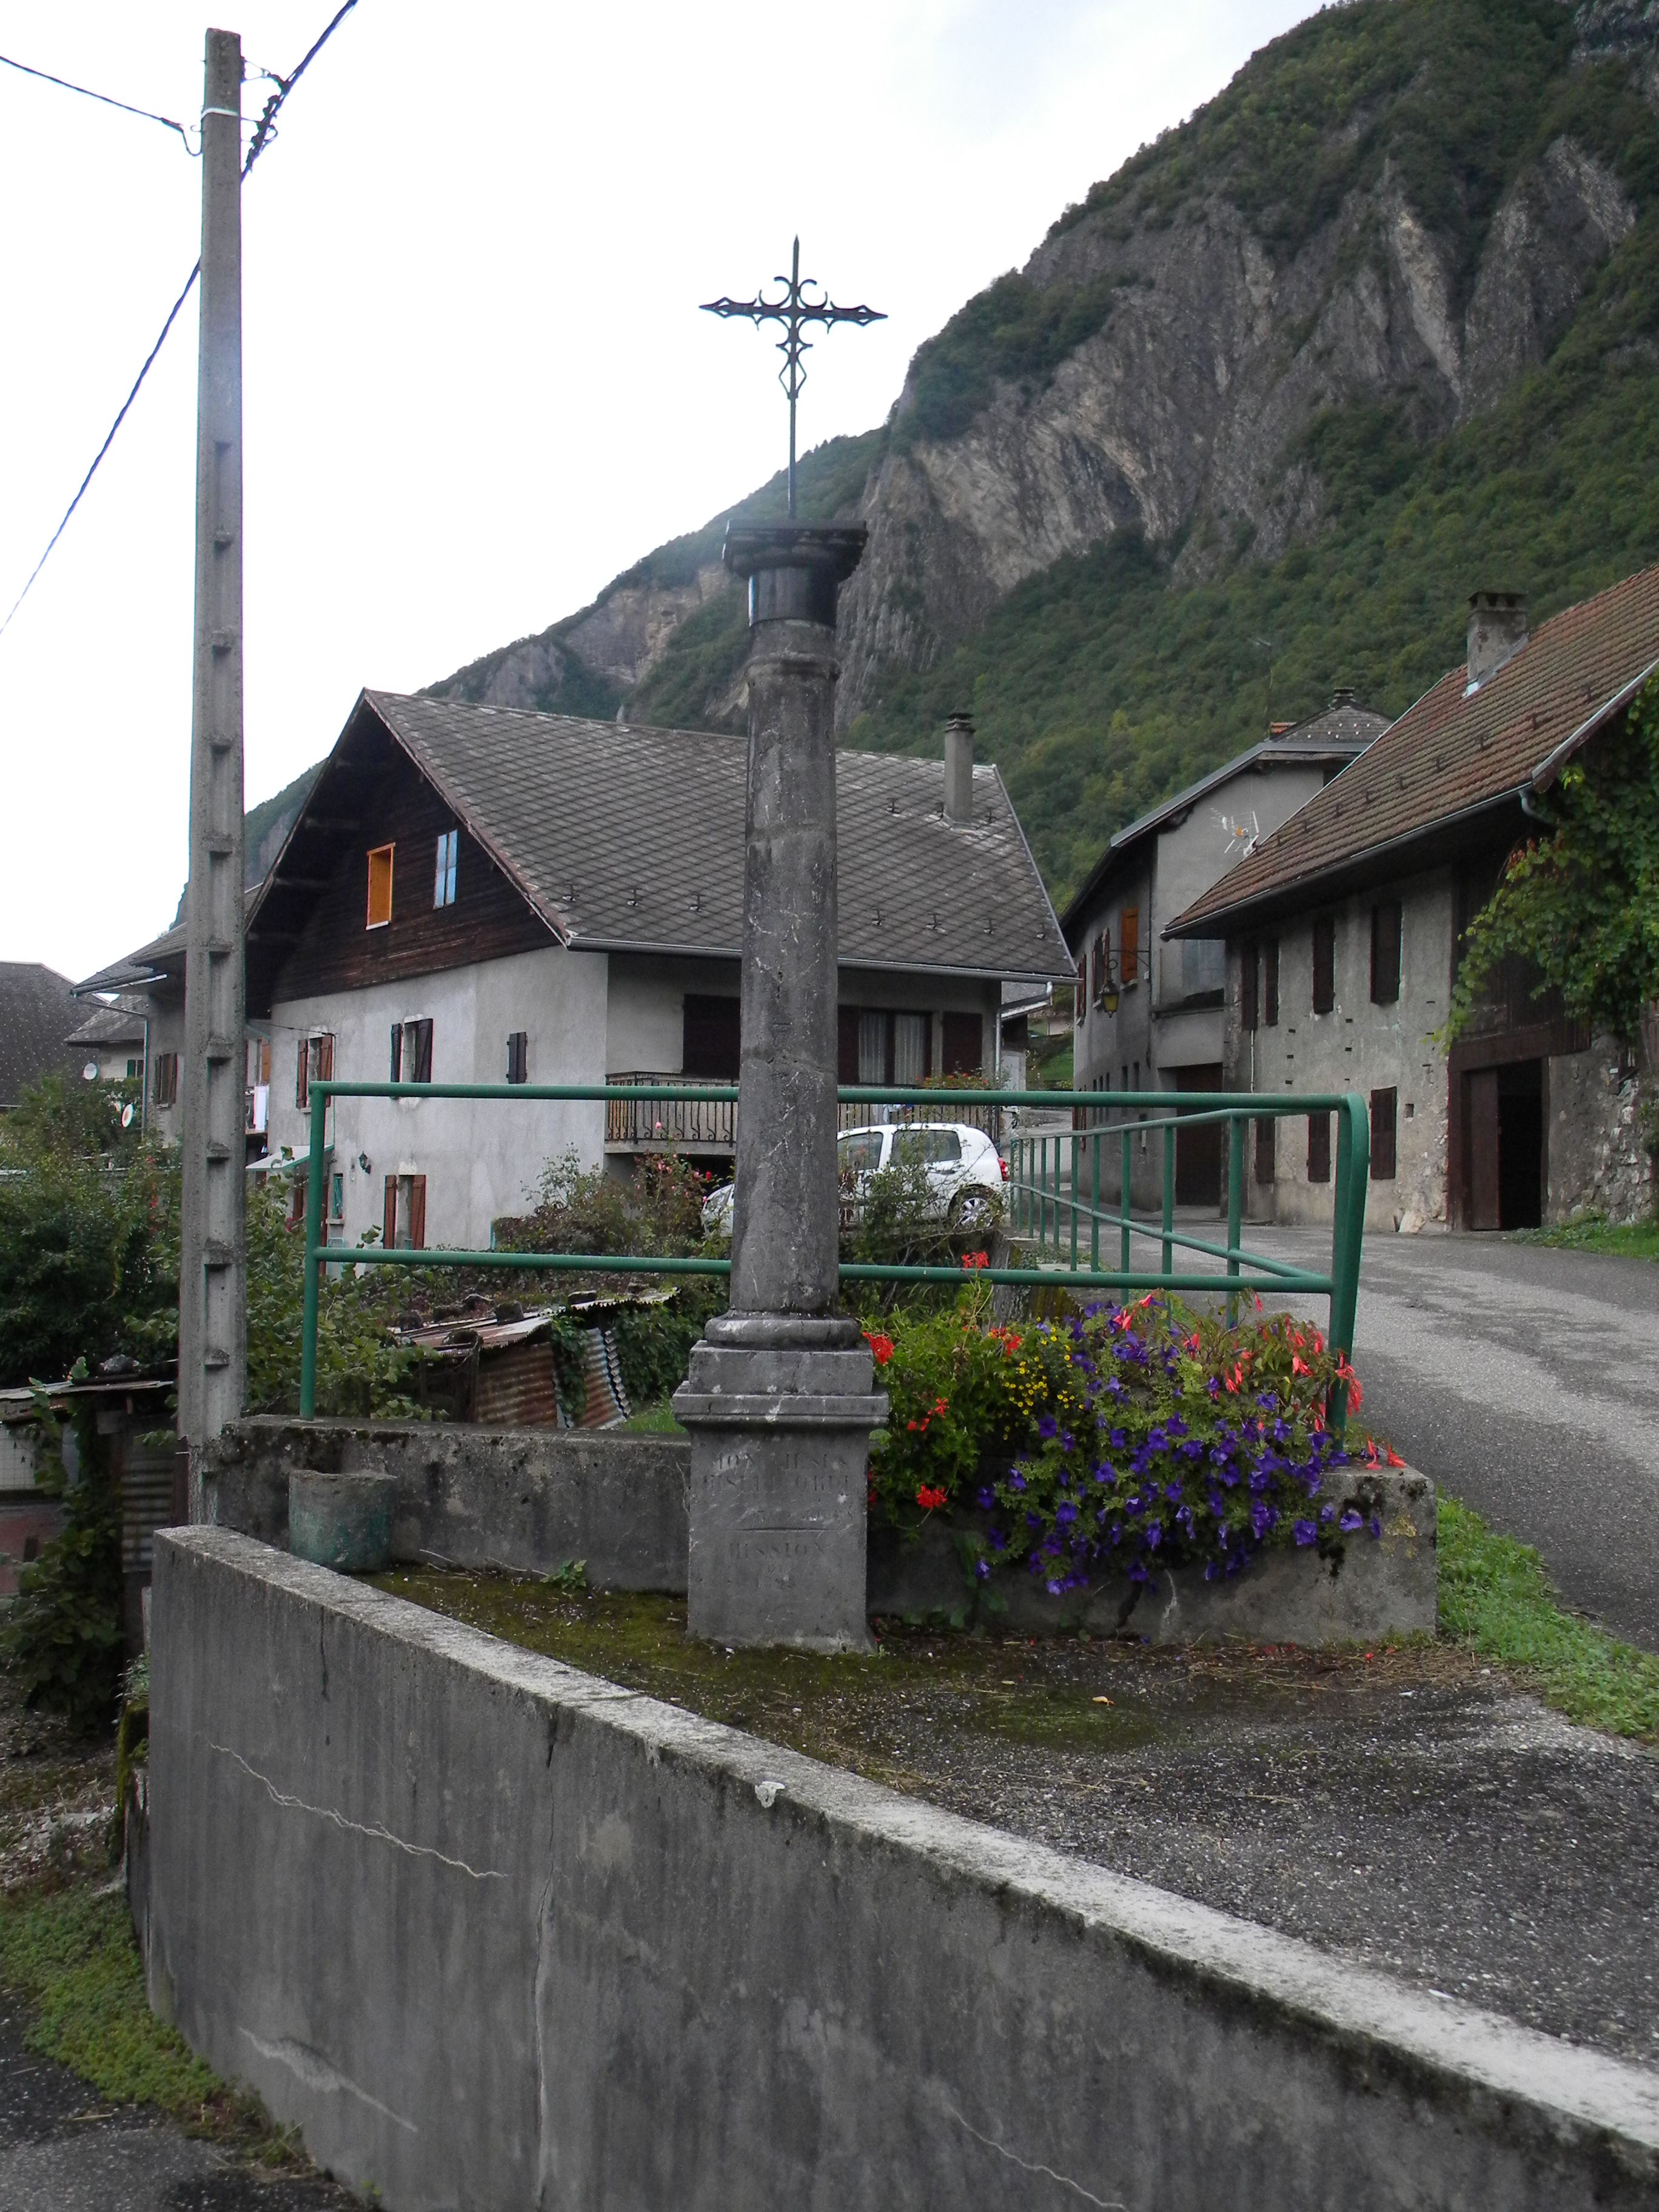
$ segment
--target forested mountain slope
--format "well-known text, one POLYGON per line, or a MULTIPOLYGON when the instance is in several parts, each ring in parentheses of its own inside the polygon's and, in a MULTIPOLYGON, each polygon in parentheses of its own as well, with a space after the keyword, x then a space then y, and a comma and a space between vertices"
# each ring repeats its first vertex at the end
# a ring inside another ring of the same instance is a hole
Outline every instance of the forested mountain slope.
MULTIPOLYGON (((1121 822, 1278 718, 1313 710, 1338 682, 1396 713, 1460 653, 1465 595, 1478 586, 1528 590, 1542 615, 1659 555, 1659 9, 1638 0, 1361 0, 1322 12, 1257 55, 1223 94, 1063 214, 1021 272, 1000 278, 918 351, 888 424, 807 457, 802 511, 867 520, 870 553, 842 599, 843 728, 861 746, 929 750, 946 713, 971 705, 1060 897, 1121 822)), ((729 723, 742 713, 743 602, 717 566, 724 518, 648 556, 582 613, 458 673, 440 691, 659 722, 729 723)), ((775 483, 742 511, 781 511, 775 483)))

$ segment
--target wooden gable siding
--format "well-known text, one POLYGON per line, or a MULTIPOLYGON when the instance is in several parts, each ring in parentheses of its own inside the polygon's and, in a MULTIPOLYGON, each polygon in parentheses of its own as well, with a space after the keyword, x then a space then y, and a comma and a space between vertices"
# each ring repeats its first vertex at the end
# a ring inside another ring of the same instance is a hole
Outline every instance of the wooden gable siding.
POLYGON ((282 961, 271 995, 278 1001, 409 978, 550 945, 557 941, 515 887, 405 757, 398 751, 374 781, 357 816, 358 826, 330 872, 325 889, 317 893, 300 940, 282 961), (382 927, 366 927, 368 853, 388 843, 395 847, 391 921, 382 927), (436 843, 441 833, 459 827, 455 902, 443 908, 434 906, 436 843))

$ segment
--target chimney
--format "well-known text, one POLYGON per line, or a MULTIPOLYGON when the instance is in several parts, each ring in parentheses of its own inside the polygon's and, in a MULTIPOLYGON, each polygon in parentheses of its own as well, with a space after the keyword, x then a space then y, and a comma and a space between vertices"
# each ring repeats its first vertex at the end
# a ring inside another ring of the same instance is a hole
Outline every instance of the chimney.
POLYGON ((945 816, 951 822, 970 824, 975 812, 973 791, 975 736, 972 717, 963 712, 951 716, 945 733, 945 816))
POLYGON ((1351 686, 1336 686, 1334 690, 1329 710, 1333 711, 1352 707, 1355 701, 1355 689, 1351 686))
POLYGON ((1467 696, 1474 691, 1526 645, 1528 634, 1526 595, 1517 592, 1482 591, 1471 594, 1468 604, 1467 696))

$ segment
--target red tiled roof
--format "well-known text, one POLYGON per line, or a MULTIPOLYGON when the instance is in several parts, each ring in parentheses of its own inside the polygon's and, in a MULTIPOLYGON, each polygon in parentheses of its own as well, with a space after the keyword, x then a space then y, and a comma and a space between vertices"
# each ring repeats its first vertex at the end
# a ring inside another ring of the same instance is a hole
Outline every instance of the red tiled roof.
POLYGON ((1383 847, 1404 844, 1450 821, 1530 787, 1547 788, 1573 748, 1627 702, 1659 661, 1659 567, 1648 568, 1544 623, 1520 652, 1467 697, 1467 665, 1453 668, 1340 775, 1170 925, 1169 934, 1184 934, 1303 884, 1328 879, 1383 847))

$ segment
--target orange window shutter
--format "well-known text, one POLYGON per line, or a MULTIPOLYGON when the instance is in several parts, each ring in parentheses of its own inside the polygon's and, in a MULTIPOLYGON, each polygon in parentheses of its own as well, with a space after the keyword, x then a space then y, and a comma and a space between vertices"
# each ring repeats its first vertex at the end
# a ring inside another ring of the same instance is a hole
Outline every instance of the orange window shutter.
POLYGON ((332 1033, 325 1033, 318 1041, 318 1048, 316 1073, 319 1079, 325 1081, 333 1079, 334 1037, 332 1033))
POLYGON ((425 1226, 427 1178, 423 1176, 414 1176, 410 1178, 410 1245, 412 1249, 425 1249, 425 1226))
POLYGON ((384 1184, 382 1238, 383 1249, 392 1249, 396 1247, 398 1224, 398 1181, 396 1176, 386 1176, 384 1184))
POLYGON ((1121 955, 1124 982, 1135 981, 1138 969, 1139 935, 1139 912, 1136 907, 1126 907, 1122 914, 1121 927, 1121 955))
POLYGON ((372 849, 368 855, 368 901, 366 927, 374 928, 388 924, 392 916, 393 845, 372 849))

